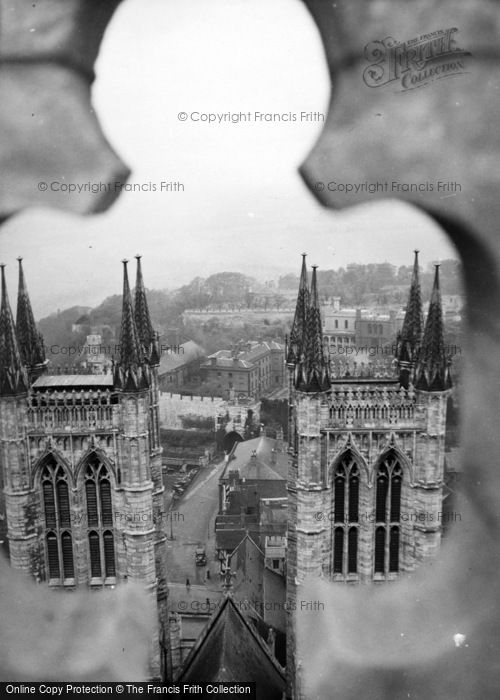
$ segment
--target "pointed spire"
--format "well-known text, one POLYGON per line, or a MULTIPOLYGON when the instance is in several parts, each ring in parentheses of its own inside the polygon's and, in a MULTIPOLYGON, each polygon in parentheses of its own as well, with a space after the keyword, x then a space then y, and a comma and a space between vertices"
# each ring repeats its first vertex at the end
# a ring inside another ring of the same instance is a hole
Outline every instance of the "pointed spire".
POLYGON ((299 390, 305 392, 327 391, 330 387, 330 381, 328 371, 328 364, 325 358, 323 343, 321 315, 317 286, 317 266, 313 266, 309 306, 306 319, 306 328, 302 354, 297 367, 295 387, 299 390))
POLYGON ((125 391, 135 391, 146 388, 148 384, 144 354, 135 321, 127 269, 128 260, 123 260, 124 271, 123 294, 119 360, 115 368, 115 382, 117 386, 125 391))
POLYGON ((400 384, 407 389, 413 377, 415 365, 417 360, 421 342, 424 323, 423 317, 421 293, 419 275, 418 250, 414 250, 415 255, 412 278, 403 326, 401 331, 398 335, 396 349, 396 357, 398 362, 400 373, 400 384))
POLYGON ((439 266, 438 263, 435 267, 435 276, 423 338, 416 371, 416 388, 427 392, 444 391, 452 386, 449 368, 449 361, 446 357, 443 332, 443 321, 439 277, 439 266))
POLYGON ((157 336, 152 326, 141 267, 141 256, 136 254, 137 266, 136 281, 134 315, 139 338, 143 348, 146 358, 151 365, 159 365, 159 356, 157 336))
POLYGON ((302 253, 302 264, 296 308, 293 322, 290 334, 287 357, 287 364, 294 364, 299 360, 302 349, 306 326, 307 312, 309 305, 309 295, 308 280, 306 264, 306 254, 302 253))
POLYGON ((18 256, 19 270, 19 277, 16 322, 16 329, 19 347, 20 352, 23 364, 27 367, 29 375, 36 377, 42 373, 47 365, 43 337, 38 331, 35 322, 31 304, 25 281, 22 263, 22 258, 18 256))
POLYGON ((13 396, 26 393, 28 389, 28 381, 25 368, 23 366, 18 344, 14 321, 8 297, 5 277, 4 264, 0 265, 1 271, 1 294, 0 317, 0 396, 13 396))

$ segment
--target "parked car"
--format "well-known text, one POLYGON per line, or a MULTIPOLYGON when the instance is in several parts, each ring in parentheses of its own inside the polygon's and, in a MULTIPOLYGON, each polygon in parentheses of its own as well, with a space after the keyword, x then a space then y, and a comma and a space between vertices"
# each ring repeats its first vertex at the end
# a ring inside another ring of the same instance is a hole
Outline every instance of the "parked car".
POLYGON ((204 547, 197 547, 195 551, 195 562, 197 566, 205 566, 207 563, 207 559, 206 552, 204 547))

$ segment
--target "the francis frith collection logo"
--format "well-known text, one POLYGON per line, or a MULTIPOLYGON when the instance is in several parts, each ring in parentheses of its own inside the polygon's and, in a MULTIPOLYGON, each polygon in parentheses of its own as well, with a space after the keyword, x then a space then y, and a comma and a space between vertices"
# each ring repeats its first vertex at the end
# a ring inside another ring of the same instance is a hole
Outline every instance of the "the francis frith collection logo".
POLYGON ((369 64, 363 72, 363 80, 368 87, 374 88, 390 84, 397 85, 401 92, 425 86, 435 80, 467 73, 465 57, 470 57, 471 53, 457 46, 457 27, 431 32, 403 42, 396 40, 391 37, 371 42, 365 46, 364 55, 369 64))

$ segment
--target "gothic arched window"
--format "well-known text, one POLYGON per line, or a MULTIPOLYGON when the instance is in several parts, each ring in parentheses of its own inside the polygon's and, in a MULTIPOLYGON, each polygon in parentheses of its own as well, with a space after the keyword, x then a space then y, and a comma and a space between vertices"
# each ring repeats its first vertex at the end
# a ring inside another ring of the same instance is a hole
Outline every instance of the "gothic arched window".
POLYGON ((116 576, 114 537, 112 529, 113 523, 113 512, 110 475, 106 466, 95 456, 88 461, 84 475, 87 512, 88 545, 91 579, 109 578, 116 576))
POLYGON ((46 564, 49 581, 61 583, 73 583, 74 575, 74 564, 71 525, 71 516, 70 495, 67 474, 61 465, 51 458, 44 465, 41 475, 41 485, 45 524, 46 564))
POLYGON ((334 476, 333 535, 333 561, 332 570, 333 574, 356 574, 358 570, 358 534, 359 512, 359 468, 352 454, 347 452, 337 466, 334 476))
POLYGON ((400 530, 401 506, 402 468, 395 454, 389 454, 378 467, 376 480, 375 529, 374 573, 380 574, 397 573, 399 569, 400 530))

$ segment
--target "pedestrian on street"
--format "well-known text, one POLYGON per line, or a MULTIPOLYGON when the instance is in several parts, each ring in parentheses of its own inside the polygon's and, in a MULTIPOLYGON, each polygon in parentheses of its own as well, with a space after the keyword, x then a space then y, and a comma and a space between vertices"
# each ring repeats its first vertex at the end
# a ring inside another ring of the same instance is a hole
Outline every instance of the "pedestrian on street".
POLYGON ((190 588, 190 582, 189 578, 186 578, 186 588, 188 592, 190 588))
POLYGON ((206 576, 207 582, 210 578, 210 570, 207 569, 206 572, 206 576))

